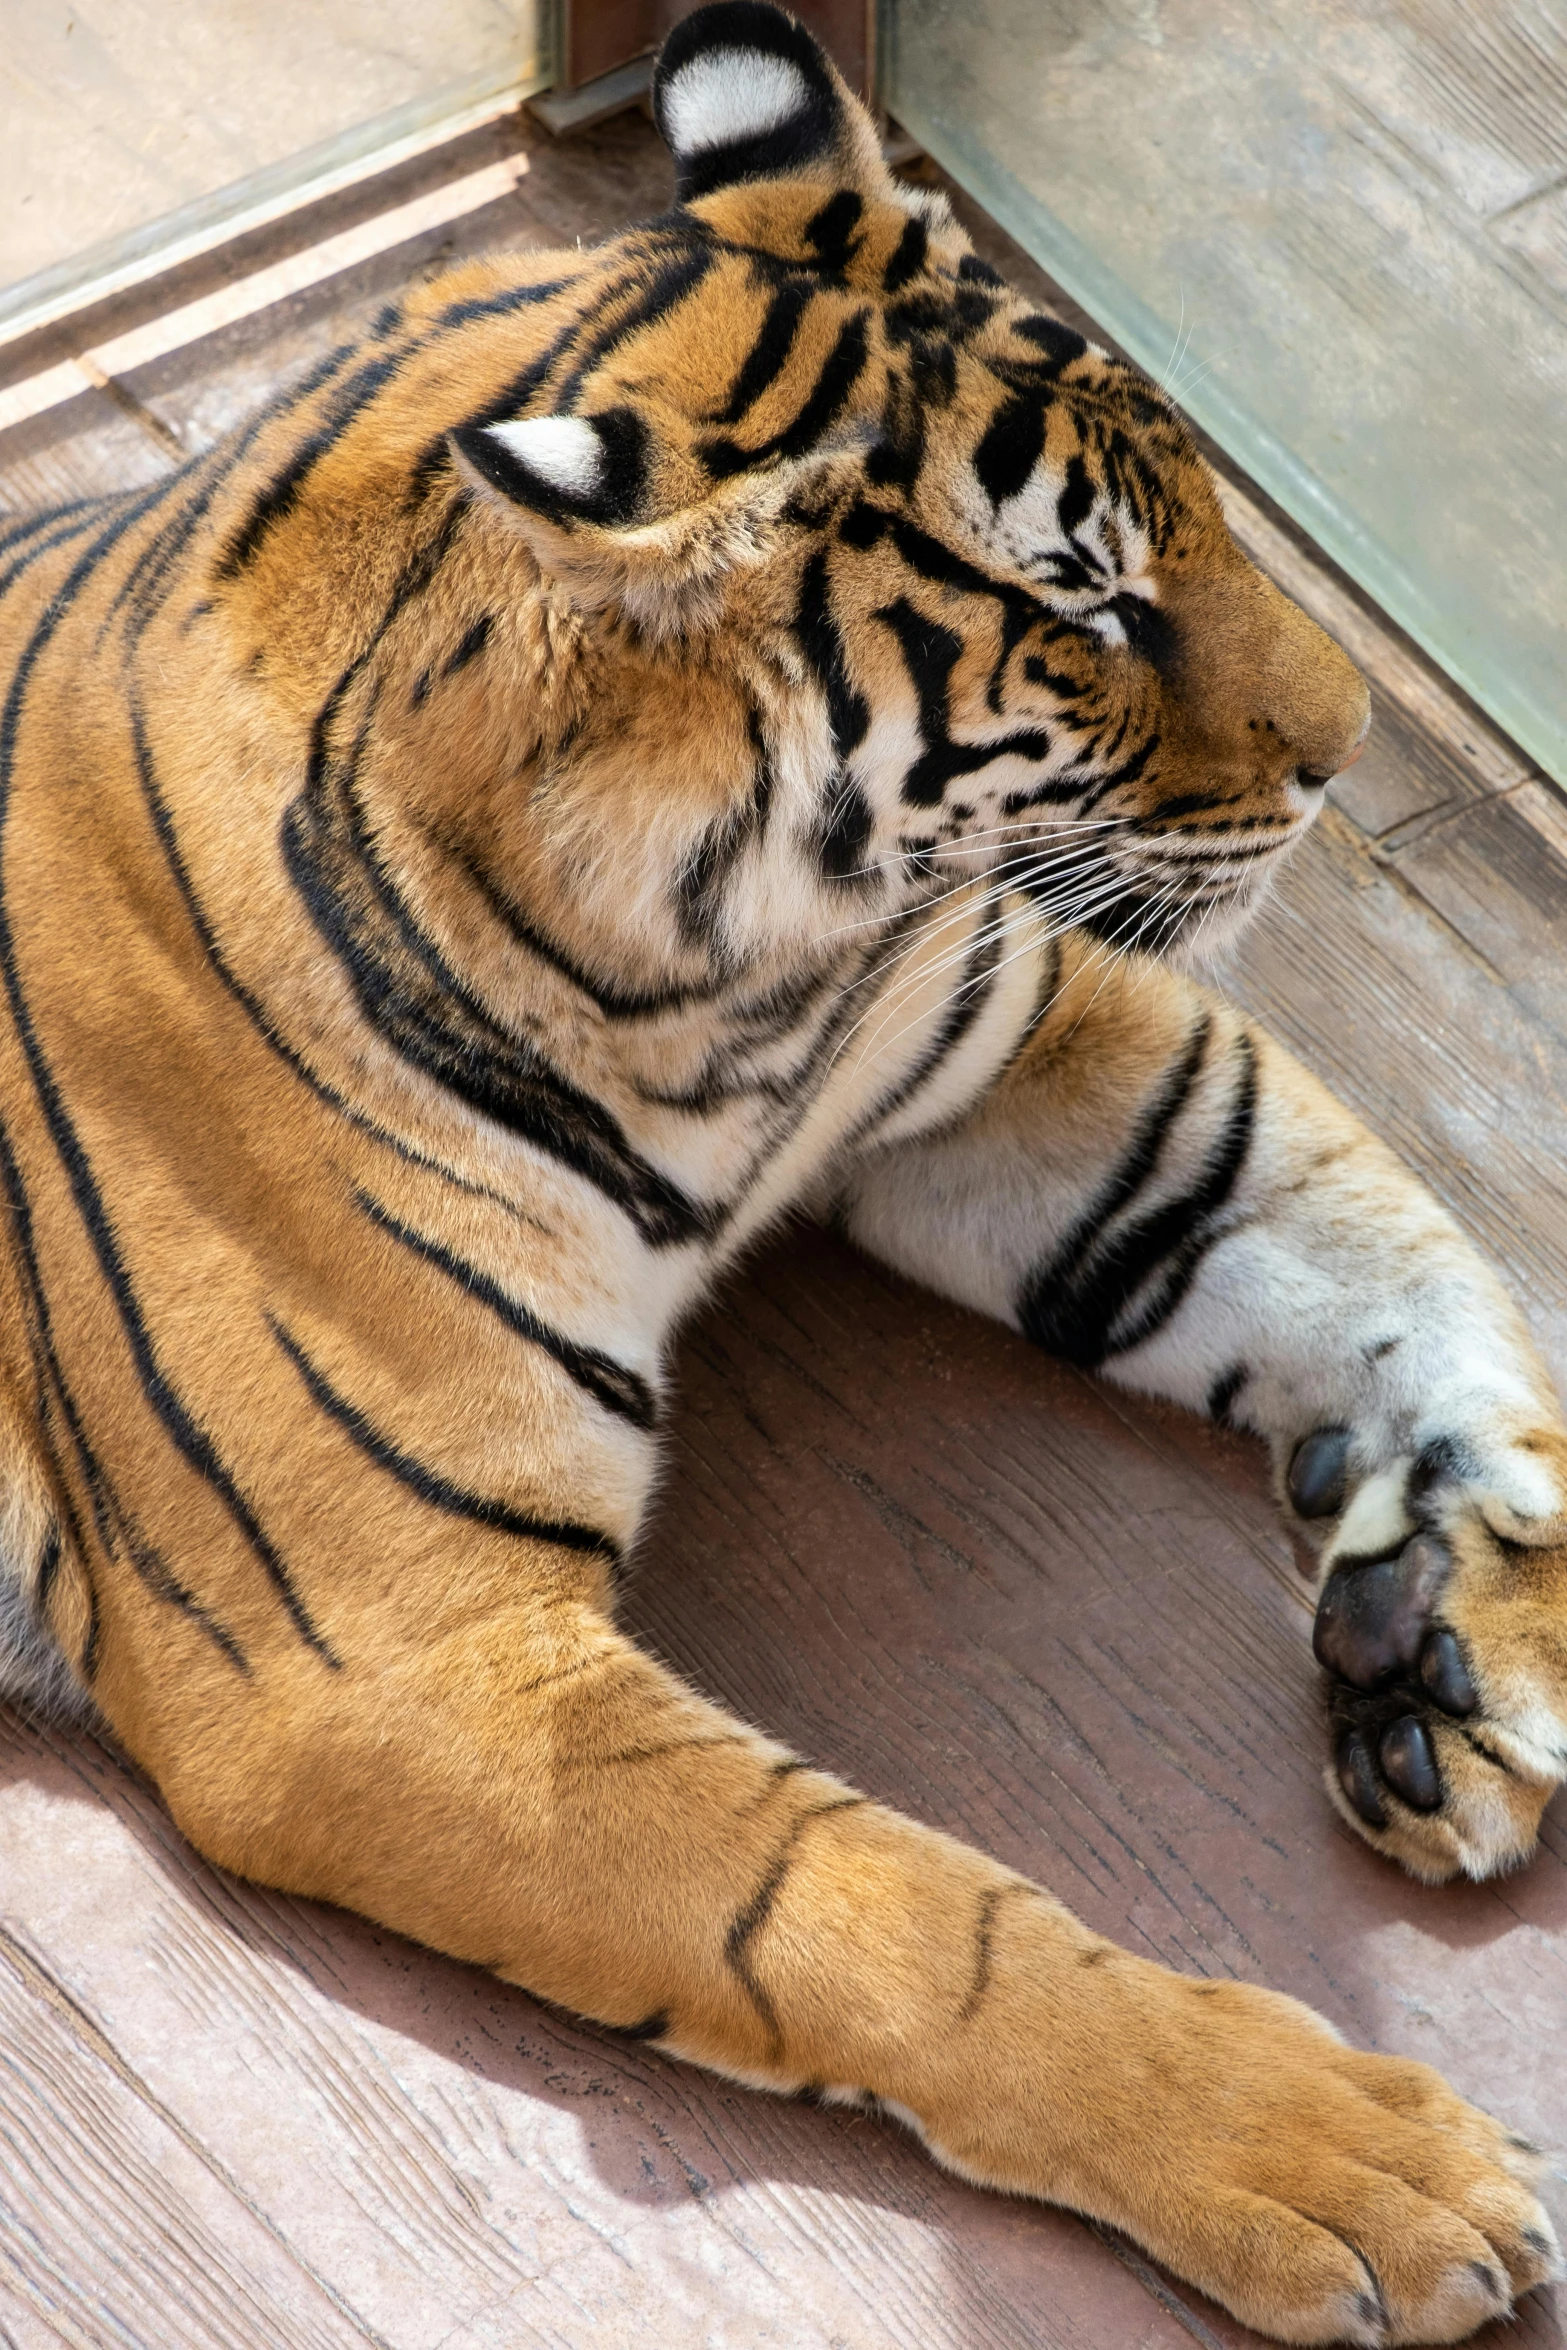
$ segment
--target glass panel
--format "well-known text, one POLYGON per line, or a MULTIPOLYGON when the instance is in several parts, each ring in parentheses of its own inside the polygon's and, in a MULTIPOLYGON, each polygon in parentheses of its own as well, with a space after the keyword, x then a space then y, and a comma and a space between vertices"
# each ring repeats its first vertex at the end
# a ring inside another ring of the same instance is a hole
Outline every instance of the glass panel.
POLYGON ((1567 0, 887 0, 884 99, 893 113, 1187 409, 1560 782, 1567 775, 1567 0))
POLYGON ((85 299, 94 299, 378 166, 469 127, 543 85, 537 0, 296 0, 0 0, 0 335, 8 340, 85 299))

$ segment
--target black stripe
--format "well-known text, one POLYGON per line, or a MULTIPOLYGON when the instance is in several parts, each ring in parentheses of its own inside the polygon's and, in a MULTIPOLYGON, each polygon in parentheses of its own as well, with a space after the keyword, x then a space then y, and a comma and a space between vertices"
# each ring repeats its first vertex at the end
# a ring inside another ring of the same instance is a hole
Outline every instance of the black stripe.
POLYGON ((479 1183, 440 1160, 431 1157, 387 1129, 321 1077, 280 1033, 262 1002, 238 976, 226 958, 189 875, 156 774, 140 706, 133 695, 129 704, 135 762, 144 800, 169 869, 208 964, 226 990, 245 1013, 263 1041, 316 1097, 352 1126, 408 1164, 435 1175, 451 1186, 516 1213, 516 1205, 504 1194, 479 1183))
POLYGON ((756 760, 751 799, 755 833, 759 840, 765 833, 770 817, 776 781, 762 711, 752 700, 747 708, 747 736, 756 760))
POLYGON ((39 1559, 35 1580, 35 1592, 36 1604, 40 1617, 45 1615, 62 1554, 62 1531, 57 1519, 51 1522, 39 1559))
POLYGON ((1065 470, 1064 483, 1057 507, 1058 526, 1063 536, 1072 541, 1079 527, 1093 511, 1097 490, 1080 450, 1069 457, 1065 470))
POLYGON ((817 252, 824 275, 841 276, 863 244, 863 236, 854 233, 864 211, 864 198, 853 188, 841 188, 832 195, 805 224, 801 238, 817 252))
POLYGON ((794 458, 809 452, 841 412, 865 367, 868 346, 867 311, 858 310, 844 323, 805 403, 789 425, 752 450, 722 436, 697 443, 696 453, 718 479, 783 458, 794 458))
POLYGON ((1257 1082, 1255 1050, 1244 1031, 1235 1041, 1239 1074, 1225 1122, 1195 1184, 1138 1221, 1121 1227, 1069 1283, 1053 1281, 1050 1271, 1028 1283, 1019 1310, 1025 1333, 1046 1349, 1088 1369, 1143 1344, 1169 1321, 1187 1294, 1204 1258, 1219 1237, 1217 1222, 1245 1162, 1255 1121, 1257 1082), (1160 1273, 1164 1277, 1134 1311, 1134 1300, 1160 1273))
POLYGON ((1161 744, 1161 735, 1155 730, 1144 741, 1136 751, 1107 773, 1092 779, 1093 789, 1084 799, 1079 812, 1080 816, 1087 816, 1114 790, 1140 777, 1161 744))
POLYGON ((1057 318, 1045 313, 1037 313, 1011 321, 1011 331, 1014 336, 1033 344, 1039 355, 1024 362, 1032 379, 1037 379, 1041 373, 1052 378, 1087 350, 1087 345, 1083 336, 1057 318))
POLYGON ((1460 1722, 1447 1720, 1443 1726, 1456 1732, 1469 1748, 1503 1775, 1516 1780, 1524 1775, 1501 1754, 1480 1739, 1475 1732, 1460 1722))
MULTIPOLYGON (((103 1548, 110 1557, 127 1556, 136 1574, 156 1598, 186 1614, 242 1674, 250 1676, 250 1664, 234 1636, 181 1582, 123 1504, 87 1436, 80 1411, 60 1363, 35 1238, 31 1205, 9 1134, 0 1123, 0 1177, 11 1216, 29 1306, 30 1340, 40 1381, 56 1398, 75 1452, 103 1548)), ((60 1528, 54 1525, 39 1569, 38 1608, 44 1610, 60 1558, 60 1528)), ((57 1461, 56 1482, 67 1508, 74 1551, 86 1572, 86 1546, 57 1461)))
POLYGON ((1024 675, 1028 682, 1044 686, 1058 697, 1069 700, 1080 699, 1089 689, 1085 684, 1064 671, 1052 669, 1047 660, 1037 654, 1029 654, 1023 663, 1024 675))
MULTIPOLYGON (((301 1637, 330 1665, 338 1661, 314 1626, 286 1566, 271 1543, 205 1427, 191 1413, 159 1360, 97 1183, 35 1029, 20 978, 3 874, 0 864, 0 970, 37 1096, 85 1226, 114 1299, 148 1404, 189 1465, 214 1488, 266 1572, 301 1637)), ((0 850, 11 807, 17 733, 34 669, 80 592, 112 548, 166 486, 122 511, 78 561, 70 576, 46 608, 18 662, 0 721, 0 850)))
POLYGON ((424 1503, 447 1514, 524 1539, 542 1542, 618 1562, 620 1546, 604 1532, 576 1522, 545 1520, 492 1497, 480 1495, 449 1480, 391 1442, 366 1416, 332 1386, 296 1339, 276 1317, 268 1315, 269 1326, 319 1408, 340 1425, 363 1453, 424 1503))
POLYGON ((1128 883, 1114 896, 1102 899, 1076 917, 1076 927, 1115 949, 1152 956, 1163 954, 1202 911, 1226 894, 1221 890, 1199 891, 1165 902, 1145 896, 1128 883))
POLYGON ((548 300, 567 289, 575 281, 569 277, 516 286, 502 293, 481 297, 471 297, 446 306, 434 319, 435 339, 442 333, 483 319, 514 314, 519 310, 548 300))
POLYGON ((865 739, 871 716, 869 700, 851 683, 843 639, 830 604, 827 552, 818 547, 803 566, 794 630, 806 657, 826 697, 835 755, 841 761, 865 739))
POLYGON ((955 350, 965 345, 993 318, 1000 306, 993 294, 972 283, 960 283, 954 287, 929 285, 883 305, 883 323, 891 342, 910 348, 917 365, 922 356, 936 362, 937 379, 948 393, 955 384, 955 350))
POLYGON ((759 999, 727 1005, 725 1034, 710 1047, 696 1076, 679 1086, 659 1085, 646 1080, 633 1081, 637 1098, 651 1106, 707 1117, 726 1101, 751 1096, 797 1106, 801 1087, 815 1071, 826 1041, 820 1034, 800 1062, 777 1073, 746 1066, 747 1056, 798 1031, 814 1001, 831 989, 840 1000, 844 992, 837 974, 830 970, 798 975, 759 999))
POLYGON ((686 247, 656 260, 652 280, 645 283, 625 313, 589 337, 576 356, 570 373, 564 378, 557 396, 557 405, 570 408, 585 381, 611 353, 636 334, 666 318, 695 292, 715 265, 712 253, 703 247, 686 247))
POLYGON ((720 424, 736 424, 777 378, 789 359, 801 320, 818 290, 806 279, 789 282, 774 292, 753 346, 742 364, 727 403, 708 420, 720 424))
MULTIPOLYGON (((99 526, 102 518, 102 508, 111 501, 90 501, 88 510, 61 522, 59 527, 25 548, 0 578, 0 599, 8 594, 17 581, 38 561, 56 548, 82 538, 99 526)), ((144 493, 148 505, 156 502, 154 493, 144 493)))
POLYGON ((1030 478, 1043 452, 1046 420, 1046 395, 1039 392, 1011 395, 998 407, 972 457, 973 470, 994 509, 1019 493, 1030 478))
POLYGON ((923 220, 917 217, 910 217, 902 231, 899 242, 883 273, 882 285, 884 294, 896 293, 924 268, 928 251, 928 231, 923 220))
POLYGON ((1007 669, 1013 653, 1033 631, 1036 619, 1012 604, 1001 609, 997 651, 986 686, 986 703, 996 716, 1003 716, 1005 709, 1004 685, 1007 669))
POLYGON ((797 1844, 808 1824, 826 1815, 863 1805, 868 1798, 848 1796, 806 1809, 794 1819, 758 1889, 732 1920, 725 1937, 725 1961, 736 1975, 769 2034, 774 2056, 781 2052, 783 2036, 781 2023, 772 1999, 758 1979, 750 1955, 750 1946, 767 1922, 791 1866, 797 1844))
POLYGON ((82 1527, 52 1432, 56 1403, 64 1417, 96 1518, 100 1513, 96 1463, 87 1449, 75 1403, 64 1378, 55 1346, 51 1316, 34 1238, 31 1208, 8 1132, 0 1123, 0 1173, 21 1265, 23 1307, 35 1377, 35 1401, 40 1435, 54 1473, 54 1485, 76 1556, 86 1565, 87 1550, 82 1527))
POLYGON ((976 1916, 974 1932, 974 1963, 969 1989, 957 2012, 957 2022, 964 2023, 971 2021, 978 2010, 990 1985, 993 1969, 993 1934, 995 1915, 1004 1896, 1015 1888, 993 1885, 982 1894, 976 1916))
POLYGON ((424 1261, 439 1269, 519 1336, 546 1351, 576 1383, 610 1411, 644 1429, 652 1429, 657 1419, 657 1398, 643 1377, 602 1351, 569 1339, 512 1297, 487 1275, 445 1246, 403 1223, 362 1187, 356 1190, 357 1203, 377 1226, 424 1261))
POLYGON ((1059 990, 1064 952, 1063 938, 1060 932, 1051 930, 1044 942, 1044 950, 1032 1008, 1008 1055, 992 1082, 992 1090, 996 1089, 1023 1055, 1032 1039, 1055 1005, 1059 990))
POLYGON ((1016 609, 1032 624, 1045 625, 1051 618, 1038 599, 1022 586, 993 576, 901 516, 890 516, 887 523, 900 556, 919 575, 938 585, 956 587, 1016 609))
POLYGON ((606 1017, 614 1019, 646 1018, 680 1008, 692 1002, 708 1000, 729 983, 721 977, 705 984, 642 992, 621 989, 589 972, 537 926, 467 850, 449 847, 448 852, 484 899, 486 905, 515 942, 531 952, 590 999, 606 1017))
POLYGON ((824 877, 836 881, 865 880, 864 854, 873 830, 873 813, 865 793, 841 772, 829 790, 819 838, 819 856, 824 877))
POLYGON ((397 891, 373 840, 357 796, 356 779, 370 721, 367 716, 346 759, 334 755, 329 742, 330 723, 355 671, 345 672, 316 721, 307 783, 285 813, 281 839, 286 866, 317 927, 342 962, 366 1020, 408 1063, 487 1117, 524 1138, 586 1179, 634 1221, 645 1240, 657 1247, 709 1237, 715 1218, 635 1151, 609 1109, 562 1077, 530 1038, 503 1029, 452 970, 397 891))
POLYGON ((350 426, 423 345, 417 340, 365 361, 342 385, 315 429, 294 448, 280 470, 270 478, 253 501, 247 515, 231 535, 217 565, 218 577, 234 578, 255 560, 269 531, 292 510, 309 475, 342 438, 350 426))
POLYGON ((188 1616, 244 1678, 251 1677, 252 1669, 245 1653, 233 1635, 177 1577, 154 1545, 147 1539, 134 1517, 114 1502, 123 1552, 129 1557, 137 1575, 153 1596, 188 1616))
POLYGON ((672 2023, 670 2012, 666 2009, 659 2009, 637 2022, 629 2025, 609 2027, 618 2031, 623 2038, 640 2041, 650 2041, 663 2038, 669 2033, 672 2023))
POLYGON ((907 495, 914 490, 923 463, 927 429, 927 403, 905 373, 895 366, 888 366, 879 433, 865 460, 865 478, 872 486, 898 488, 907 495))
POLYGON ((906 1105, 952 1055, 989 1001, 1005 922, 1000 909, 993 904, 988 910, 965 962, 962 976, 953 989, 942 1025, 913 1068, 855 1126, 849 1141, 860 1140, 906 1105))
MULTIPOLYGON (((55 1531, 60 1538, 53 1550, 53 1566, 50 1576, 51 1590, 67 1539, 88 1586, 90 1617, 86 1649, 96 1648, 98 1632, 98 1602, 81 1521, 52 1431, 54 1408, 33 1316, 29 1310, 29 1345, 33 1356, 37 1386, 36 1403, 38 1438, 52 1481, 54 1498, 64 1529, 57 1520, 55 1531)), ((40 1591, 39 1614, 44 1617, 48 1593, 40 1591)), ((84 1664, 84 1677, 90 1677, 84 1664)))
MULTIPOLYGON (((4 528, 0 528, 0 553, 11 552, 35 534, 69 520, 96 518, 112 500, 99 497, 85 497, 67 501, 10 519, 4 528)), ((122 497, 131 493, 116 493, 122 497)))
POLYGON ((1188 1038, 1181 1055, 1139 1123, 1120 1164, 1089 1209, 1074 1223, 1050 1260, 1031 1275, 1018 1309, 1025 1329, 1034 1336, 1027 1317, 1034 1310, 1030 1302, 1036 1290, 1041 1304, 1052 1291, 1069 1288, 1080 1279, 1088 1260, 1102 1242, 1111 1220, 1130 1205, 1158 1168, 1166 1139, 1190 1098, 1206 1057, 1212 1033, 1212 1016, 1204 1012, 1188 1038))
POLYGON ((676 877, 675 912, 684 940, 708 946, 718 967, 711 991, 716 994, 725 984, 717 934, 724 907, 724 896, 743 853, 762 838, 770 811, 774 779, 759 710, 753 702, 747 712, 747 732, 756 760, 751 790, 747 797, 705 828, 676 877))
MULTIPOLYGON (((913 807, 938 806, 953 780, 980 772, 999 759, 1013 756, 1040 763, 1050 755, 1053 740, 1044 729, 1024 729, 988 742, 962 743, 950 735, 951 675, 965 648, 963 636, 925 615, 905 597, 899 597, 874 615, 895 635, 918 703, 922 753, 905 773, 900 796, 913 807)), ((1057 781, 1037 786, 1027 797, 1076 797, 1076 786, 1057 781)), ((1019 795, 1013 794, 1004 805, 1008 814, 1019 795)))
POLYGON ((443 674, 449 677, 459 672, 482 653, 491 635, 494 624, 494 615, 486 612, 473 622, 446 663, 443 674))
POLYGON ((1235 1364, 1214 1379, 1209 1387, 1206 1398, 1206 1409, 1208 1417, 1220 1426, 1233 1426, 1232 1407, 1251 1376, 1249 1367, 1243 1364, 1235 1364))
POLYGON ((187 501, 144 546, 112 601, 103 628, 124 608, 130 606, 129 642, 137 643, 165 600, 161 593, 223 485, 231 478, 267 425, 298 407, 320 390, 352 354, 354 346, 345 343, 326 354, 301 380, 270 400, 226 441, 197 462, 204 468, 204 477, 187 501))

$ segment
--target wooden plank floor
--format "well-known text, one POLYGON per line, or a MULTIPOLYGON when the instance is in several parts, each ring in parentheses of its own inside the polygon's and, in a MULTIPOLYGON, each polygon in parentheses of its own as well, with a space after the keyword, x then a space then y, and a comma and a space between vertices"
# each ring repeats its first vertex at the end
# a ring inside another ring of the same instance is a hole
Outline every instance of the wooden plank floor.
MULTIPOLYGON (((0 1718, 0 2343, 100 2350, 588 2350, 1176 2350, 1254 2338, 1106 2236, 944 2179, 896 2129, 747 2094, 569 2019, 351 1917, 233 1882, 196 1859, 136 1775, 93 1740, 0 1718)), ((1188 1970, 1266 1982, 1308 1997, 1362 2044, 1424 2056, 1553 2150, 1567 2144, 1567 1810, 1549 1816, 1539 1859, 1506 1884, 1422 1891, 1377 1861, 1338 1824, 1323 1796, 1306 1593, 1252 1447, 1053 1366, 1007 1333, 901 1285, 824 1237, 801 1233, 755 1262, 689 1334, 667 1486, 629 1597, 632 1625, 679 1668, 820 1763, 1045 1879, 1097 1927, 1188 1970)), ((1506 1267, 1560 1373, 1567 1377, 1567 822, 1561 802, 1272 518, 1235 488, 1236 527, 1371 671, 1378 726, 1226 982, 1397 1145, 1506 1267)), ((149 478, 168 462, 166 433, 195 448, 374 308, 389 281, 451 256, 449 230, 0 442, 0 505, 149 478)), ((463 226, 458 244, 569 241, 658 206, 667 186, 650 130, 633 117, 558 152, 536 145, 516 198, 463 226)), ((1518 2350, 1567 2341, 1567 2309, 1539 2295, 1505 2339, 1518 2350)), ((1026 270, 982 221, 987 250, 1026 270)))

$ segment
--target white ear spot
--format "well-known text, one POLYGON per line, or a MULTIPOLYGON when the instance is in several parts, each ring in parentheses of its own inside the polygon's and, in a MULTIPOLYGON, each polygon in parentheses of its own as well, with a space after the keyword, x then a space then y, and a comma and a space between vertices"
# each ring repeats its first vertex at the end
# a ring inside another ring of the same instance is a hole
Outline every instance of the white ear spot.
POLYGON ((606 461, 602 438, 589 420, 564 414, 499 422, 484 429, 535 477, 568 496, 587 499, 602 487, 606 461))
POLYGON ((730 49, 699 55, 677 72, 662 95, 662 111, 668 142, 678 156, 763 137, 808 107, 810 90, 800 69, 787 59, 758 50, 730 49))

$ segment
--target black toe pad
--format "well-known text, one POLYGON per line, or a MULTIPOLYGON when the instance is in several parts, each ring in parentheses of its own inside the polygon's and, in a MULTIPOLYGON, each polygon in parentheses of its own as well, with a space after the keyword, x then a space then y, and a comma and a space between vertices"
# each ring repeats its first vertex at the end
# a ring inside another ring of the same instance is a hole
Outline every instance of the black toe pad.
POLYGON ((1388 1819, 1371 1753, 1359 1731, 1349 1731, 1339 1741, 1336 1757, 1337 1774, 1345 1795, 1356 1812, 1367 1824, 1380 1828, 1386 1827, 1388 1819))
POLYGON ((1422 1651, 1419 1663, 1419 1678, 1428 1695, 1442 1711, 1455 1718, 1465 1718, 1477 1709, 1478 1695, 1453 1632, 1443 1627, 1430 1632, 1422 1651))
POLYGON ((1335 1514, 1343 1507, 1347 1484, 1350 1431, 1342 1427, 1319 1428, 1303 1440, 1293 1455, 1287 1481, 1291 1504, 1302 1518, 1314 1519, 1335 1514))
POLYGON ((1415 1715, 1404 1715, 1386 1725, 1379 1742, 1378 1758, 1386 1781, 1413 1810, 1428 1812, 1438 1809, 1442 1800, 1442 1785, 1431 1740, 1424 1724, 1415 1715))

